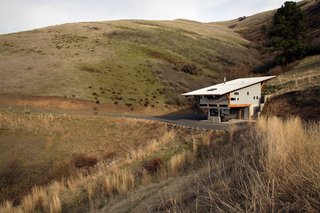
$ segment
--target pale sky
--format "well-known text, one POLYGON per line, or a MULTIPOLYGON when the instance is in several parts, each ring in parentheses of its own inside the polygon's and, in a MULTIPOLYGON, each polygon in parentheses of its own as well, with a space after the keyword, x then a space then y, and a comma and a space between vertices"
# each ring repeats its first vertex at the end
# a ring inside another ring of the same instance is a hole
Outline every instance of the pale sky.
POLYGON ((246 16, 272 9, 278 8, 286 1, 284 0, 224 0, 0 0, 0 34, 8 33, 27 30, 64 23, 91 21, 99 21, 125 19, 171 20, 181 18, 205 22, 218 21, 233 19, 242 16, 246 16))

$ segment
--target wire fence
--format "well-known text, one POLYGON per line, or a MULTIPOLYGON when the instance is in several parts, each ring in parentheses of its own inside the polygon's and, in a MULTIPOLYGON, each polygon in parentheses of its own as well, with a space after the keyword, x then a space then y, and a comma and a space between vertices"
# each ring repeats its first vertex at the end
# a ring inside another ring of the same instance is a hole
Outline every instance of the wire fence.
POLYGON ((314 72, 316 71, 310 71, 310 72, 302 74, 295 74, 288 76, 278 76, 271 84, 271 86, 278 87, 279 89, 273 92, 272 95, 278 95, 293 91, 299 90, 304 88, 307 87, 319 85, 320 79, 320 71, 314 72))

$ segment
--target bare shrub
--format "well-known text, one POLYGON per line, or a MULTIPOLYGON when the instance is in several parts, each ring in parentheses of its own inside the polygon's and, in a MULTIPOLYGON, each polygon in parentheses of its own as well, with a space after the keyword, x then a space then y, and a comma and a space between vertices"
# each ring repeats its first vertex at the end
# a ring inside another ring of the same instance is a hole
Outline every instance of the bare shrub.
POLYGON ((89 156, 85 154, 78 154, 73 157, 72 162, 76 168, 92 167, 96 165, 98 162, 98 161, 97 157, 93 156, 89 156))
POLYGON ((149 173, 153 174, 157 172, 163 165, 164 164, 163 160, 157 157, 155 158, 153 158, 144 162, 143 164, 143 168, 147 170, 149 173))
POLYGON ((20 163, 15 158, 11 158, 13 159, 10 159, 6 162, 4 164, 0 169, 0 190, 1 202, 4 199, 10 200, 14 202, 15 205, 19 202, 20 194, 19 196, 19 191, 16 187, 15 185, 20 179, 24 172, 24 169, 20 163))
POLYGON ((279 75, 284 72, 283 67, 278 65, 279 66, 276 66, 269 70, 269 73, 272 75, 279 75))
POLYGON ((197 64, 193 63, 181 63, 183 64, 179 64, 179 70, 181 70, 183 72, 194 75, 198 75, 202 74, 202 70, 197 64))
POLYGON ((73 162, 67 161, 60 161, 62 162, 57 162, 53 163, 53 164, 50 169, 49 172, 48 176, 53 179, 55 179, 59 180, 63 178, 68 178, 73 175, 76 174, 76 168, 73 162))

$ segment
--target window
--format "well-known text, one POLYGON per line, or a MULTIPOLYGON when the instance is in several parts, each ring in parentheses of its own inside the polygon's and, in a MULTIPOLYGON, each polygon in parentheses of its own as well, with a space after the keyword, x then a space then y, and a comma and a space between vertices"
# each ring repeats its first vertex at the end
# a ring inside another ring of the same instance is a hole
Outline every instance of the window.
POLYGON ((257 95, 256 97, 257 101, 259 98, 257 95))
POLYGON ((236 98, 231 98, 231 101, 236 101, 236 98))
POLYGON ((239 98, 236 99, 239 101, 239 98))
POLYGON ((255 100, 255 96, 253 96, 254 101, 255 100))
POLYGON ((249 91, 248 90, 247 95, 249 95, 249 91))
POLYGON ((239 95, 239 92, 234 92, 234 95, 239 95))

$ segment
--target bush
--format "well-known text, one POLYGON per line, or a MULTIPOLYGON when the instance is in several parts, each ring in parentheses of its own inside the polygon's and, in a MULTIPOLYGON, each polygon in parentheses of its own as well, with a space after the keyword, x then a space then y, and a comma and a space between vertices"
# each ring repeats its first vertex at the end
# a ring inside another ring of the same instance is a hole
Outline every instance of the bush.
POLYGON ((162 160, 163 159, 157 158, 153 158, 153 159, 146 161, 143 163, 143 168, 147 170, 149 173, 153 174, 157 172, 163 165, 164 164, 162 160))
POLYGON ((173 105, 182 106, 187 104, 187 99, 184 97, 179 95, 179 93, 172 89, 167 89, 165 93, 166 101, 165 99, 165 104, 169 105, 173 105))
POLYGON ((308 54, 311 55, 315 55, 320 54, 320 38, 317 38, 315 39, 311 42, 308 54))
POLYGON ((243 17, 239 17, 238 20, 238 21, 242 21, 246 19, 248 17, 244 16, 243 17))
POLYGON ((93 156, 89 156, 84 154, 78 154, 74 156, 72 160, 72 164, 77 168, 85 168, 92 167, 96 165, 98 161, 97 157, 93 156))
POLYGON ((24 170, 20 163, 15 159, 9 159, 0 169, 0 203, 5 200, 9 200, 13 201, 14 204, 18 204, 20 200, 21 196, 21 190, 19 190, 19 186, 15 185, 20 182, 24 172, 24 170))
POLYGON ((181 64, 179 70, 185 73, 191 74, 194 75, 200 75, 202 73, 202 69, 194 63, 189 63, 191 64, 181 64))

